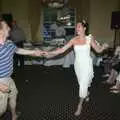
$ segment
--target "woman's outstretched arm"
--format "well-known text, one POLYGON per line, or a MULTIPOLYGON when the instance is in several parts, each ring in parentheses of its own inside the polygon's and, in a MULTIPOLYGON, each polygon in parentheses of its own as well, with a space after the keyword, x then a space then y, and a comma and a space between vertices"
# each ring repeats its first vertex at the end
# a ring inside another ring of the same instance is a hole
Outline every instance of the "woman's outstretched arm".
POLYGON ((17 48, 16 53, 17 54, 23 55, 36 56, 42 56, 43 52, 39 50, 29 50, 21 48, 17 48))
POLYGON ((47 52, 44 52, 44 56, 48 58, 50 58, 58 55, 63 53, 71 47, 73 46, 73 44, 74 38, 72 39, 65 45, 61 48, 58 48, 55 50, 47 52))
POLYGON ((99 46, 96 42, 96 41, 92 35, 91 44, 92 47, 96 52, 101 53, 106 49, 110 46, 106 43, 105 43, 101 45, 99 43, 99 46))

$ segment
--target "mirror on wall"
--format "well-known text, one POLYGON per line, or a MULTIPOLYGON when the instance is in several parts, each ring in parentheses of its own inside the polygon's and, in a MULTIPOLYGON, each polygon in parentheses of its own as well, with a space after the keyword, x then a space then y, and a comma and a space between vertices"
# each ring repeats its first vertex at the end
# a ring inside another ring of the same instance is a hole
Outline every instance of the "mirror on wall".
POLYGON ((70 8, 66 7, 60 9, 47 7, 44 7, 43 10, 43 36, 44 40, 50 41, 55 38, 59 38, 61 37, 66 39, 70 39, 69 38, 74 36, 75 32, 76 16, 76 10, 74 8, 70 8), (62 31, 59 31, 59 34, 61 34, 61 36, 56 35, 57 33, 55 32, 59 29, 62 31))

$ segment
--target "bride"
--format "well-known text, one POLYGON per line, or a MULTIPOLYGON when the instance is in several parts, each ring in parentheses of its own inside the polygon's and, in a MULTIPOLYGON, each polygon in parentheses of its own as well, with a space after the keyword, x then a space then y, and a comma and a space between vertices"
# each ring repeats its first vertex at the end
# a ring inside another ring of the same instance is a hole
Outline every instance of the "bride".
POLYGON ((75 59, 74 64, 75 74, 76 74, 79 85, 79 102, 77 108, 75 112, 75 116, 76 116, 80 115, 82 108, 83 101, 88 97, 88 88, 90 87, 93 77, 94 76, 92 59, 90 55, 91 47, 97 52, 100 53, 106 49, 108 48, 108 44, 105 43, 101 46, 97 44, 94 38, 91 34, 87 35, 86 36, 87 27, 88 25, 84 22, 78 22, 76 26, 76 31, 77 35, 73 38, 64 46, 63 47, 53 51, 45 52, 42 54, 46 57, 50 58, 63 53, 68 49, 73 46, 75 54, 75 59))

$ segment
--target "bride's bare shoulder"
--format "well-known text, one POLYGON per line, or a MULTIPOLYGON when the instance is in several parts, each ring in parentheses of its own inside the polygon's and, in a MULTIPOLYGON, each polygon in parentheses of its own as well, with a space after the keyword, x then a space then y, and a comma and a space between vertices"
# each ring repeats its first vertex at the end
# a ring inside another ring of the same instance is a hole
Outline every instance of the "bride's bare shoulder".
POLYGON ((78 36, 74 36, 76 37, 72 38, 72 41, 75 42, 79 39, 78 36))

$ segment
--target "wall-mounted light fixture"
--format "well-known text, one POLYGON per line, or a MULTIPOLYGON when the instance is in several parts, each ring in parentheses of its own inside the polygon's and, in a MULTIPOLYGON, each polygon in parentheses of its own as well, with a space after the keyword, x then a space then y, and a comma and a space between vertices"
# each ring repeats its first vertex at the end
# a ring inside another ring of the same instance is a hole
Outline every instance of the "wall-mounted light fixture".
POLYGON ((62 8, 65 4, 66 6, 66 4, 68 0, 42 0, 42 3, 47 6, 53 8, 62 8))

